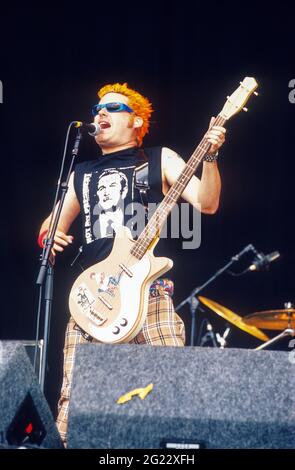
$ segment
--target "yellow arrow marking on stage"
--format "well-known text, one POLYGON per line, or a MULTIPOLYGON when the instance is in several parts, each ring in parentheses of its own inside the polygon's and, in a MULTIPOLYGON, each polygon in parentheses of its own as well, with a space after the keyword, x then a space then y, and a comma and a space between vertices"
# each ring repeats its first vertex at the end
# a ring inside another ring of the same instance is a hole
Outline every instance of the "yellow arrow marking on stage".
POLYGON ((151 382, 150 384, 143 388, 138 388, 131 391, 123 395, 117 400, 117 404, 122 404, 132 399, 132 397, 138 395, 142 400, 150 393, 153 388, 153 384, 151 382))

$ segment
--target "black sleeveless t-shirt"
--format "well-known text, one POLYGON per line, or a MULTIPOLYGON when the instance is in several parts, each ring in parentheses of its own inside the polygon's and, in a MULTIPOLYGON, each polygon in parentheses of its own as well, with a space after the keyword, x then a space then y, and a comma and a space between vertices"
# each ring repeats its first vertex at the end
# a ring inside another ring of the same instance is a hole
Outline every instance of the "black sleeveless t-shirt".
MULTIPOLYGON (((134 235, 138 235, 144 226, 144 214, 138 189, 135 186, 135 179, 136 157, 139 147, 135 147, 104 155, 100 155, 97 159, 80 163, 75 166, 74 177, 74 186, 77 197, 80 204, 82 220, 83 246, 82 257, 80 263, 84 269, 104 259, 110 254, 116 229, 120 225, 127 225, 131 230, 135 229, 134 235), (140 218, 141 224, 136 223, 140 218)), ((161 146, 144 149, 148 159, 148 181, 149 185, 148 196, 148 202, 157 204, 163 199, 161 169, 161 146)))

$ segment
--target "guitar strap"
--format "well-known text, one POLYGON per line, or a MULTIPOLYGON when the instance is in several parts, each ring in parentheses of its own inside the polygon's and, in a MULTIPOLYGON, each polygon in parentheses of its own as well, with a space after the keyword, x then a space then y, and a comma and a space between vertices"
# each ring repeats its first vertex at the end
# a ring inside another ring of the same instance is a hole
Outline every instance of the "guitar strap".
POLYGON ((148 189, 149 191, 148 176, 149 172, 148 167, 148 157, 143 149, 139 149, 136 155, 136 167, 134 171, 134 184, 135 188, 139 191, 140 199, 145 209, 145 222, 148 223, 148 189))

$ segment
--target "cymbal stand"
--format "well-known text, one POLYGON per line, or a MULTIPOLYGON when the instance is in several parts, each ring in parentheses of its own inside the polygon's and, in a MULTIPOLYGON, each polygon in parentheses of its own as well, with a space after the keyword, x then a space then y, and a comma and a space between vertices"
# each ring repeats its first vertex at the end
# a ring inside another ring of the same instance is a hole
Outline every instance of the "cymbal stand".
POLYGON ((255 348, 255 350, 260 350, 264 349, 270 345, 271 345, 283 338, 283 337, 290 336, 294 337, 295 335, 295 330, 290 328, 286 328, 283 332, 266 342, 259 346, 260 347, 255 348))
MULTIPOLYGON (((255 349, 255 350, 259 350, 264 349, 270 345, 271 345, 283 338, 287 336, 295 337, 295 331, 292 327, 291 329, 292 321, 291 323, 292 317, 292 316, 291 312, 288 312, 288 323, 287 328, 278 335, 256 348, 255 349)), ((284 307, 286 309, 290 309, 294 308, 294 305, 290 302, 285 302, 284 307)))
POLYGON ((199 307, 199 301, 196 297, 198 293, 214 281, 230 267, 234 263, 240 260, 243 255, 249 251, 254 251, 255 249, 252 244, 246 246, 243 250, 236 255, 232 257, 230 261, 226 265, 220 269, 211 277, 204 283, 200 286, 195 288, 188 297, 184 299, 181 303, 176 306, 175 311, 180 310, 187 302, 190 306, 191 318, 191 328, 190 345, 193 346, 194 342, 196 327, 196 312, 199 307))
POLYGON ((288 313, 288 325, 286 329, 276 336, 268 341, 254 349, 256 350, 260 350, 264 349, 269 346, 275 343, 285 337, 289 336, 294 337, 295 335, 295 331, 292 327, 291 329, 291 313, 288 313))

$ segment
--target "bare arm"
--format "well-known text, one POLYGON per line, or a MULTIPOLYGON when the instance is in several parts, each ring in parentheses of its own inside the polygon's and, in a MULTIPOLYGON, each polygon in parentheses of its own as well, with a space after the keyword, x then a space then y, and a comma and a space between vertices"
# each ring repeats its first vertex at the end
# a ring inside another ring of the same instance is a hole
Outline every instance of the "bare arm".
MULTIPOLYGON (((220 177, 216 162, 204 162, 202 176, 201 180, 194 175, 182 193, 183 199, 190 203, 197 209, 204 213, 213 214, 218 210, 220 192, 221 186, 220 177)), ((180 175, 186 164, 184 160, 180 157, 172 150, 165 147, 162 150, 162 174, 164 195, 168 191, 169 187, 173 185, 180 175)))
MULTIPOLYGON (((202 212, 208 214, 213 214, 218 210, 221 187, 221 181, 217 163, 216 161, 210 162, 203 161, 203 166, 201 179, 193 176, 182 194, 183 199, 190 203, 196 208, 202 212)), ((163 189, 164 193, 176 182, 186 164, 184 160, 171 149, 164 147, 162 150, 162 173, 163 189)), ((216 152, 225 141, 225 134, 226 130, 222 127, 218 126, 213 126, 207 133, 207 138, 211 145, 209 152, 211 154, 216 152)), ((214 118, 212 117, 209 128, 213 122, 214 118)))
MULTIPOLYGON (((78 215, 80 211, 80 205, 77 198, 74 187, 74 173, 72 173, 69 182, 69 187, 65 199, 60 219, 54 241, 55 241, 53 248, 53 255, 56 251, 62 252, 66 246, 73 241, 73 237, 71 235, 67 235, 68 230, 78 215)), ((41 234, 48 229, 50 224, 51 214, 43 221, 41 226, 39 234, 41 234)), ((58 208, 59 202, 57 206, 58 208)))

